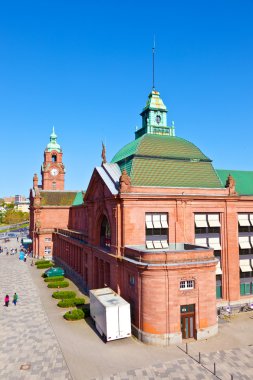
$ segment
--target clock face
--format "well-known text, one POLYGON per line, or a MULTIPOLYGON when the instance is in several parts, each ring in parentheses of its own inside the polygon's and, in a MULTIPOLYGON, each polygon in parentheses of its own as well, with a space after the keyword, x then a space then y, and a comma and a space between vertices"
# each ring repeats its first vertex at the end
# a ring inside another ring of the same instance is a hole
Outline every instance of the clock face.
POLYGON ((58 169, 54 168, 53 169, 52 168, 50 172, 52 176, 56 176, 59 172, 58 169))

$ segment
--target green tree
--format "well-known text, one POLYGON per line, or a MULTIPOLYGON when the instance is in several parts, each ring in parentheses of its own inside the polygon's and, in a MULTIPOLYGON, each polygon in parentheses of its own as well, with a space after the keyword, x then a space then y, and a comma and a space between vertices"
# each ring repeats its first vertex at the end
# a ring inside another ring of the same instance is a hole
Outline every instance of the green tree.
POLYGON ((8 224, 13 224, 25 221, 29 219, 29 213, 20 211, 17 211, 13 209, 8 209, 4 215, 3 218, 3 223, 8 224))

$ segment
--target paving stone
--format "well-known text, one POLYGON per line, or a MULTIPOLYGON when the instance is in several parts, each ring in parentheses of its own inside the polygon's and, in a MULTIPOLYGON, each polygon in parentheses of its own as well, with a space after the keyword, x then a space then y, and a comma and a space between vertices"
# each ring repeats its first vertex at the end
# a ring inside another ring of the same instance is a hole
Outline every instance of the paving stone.
POLYGON ((48 378, 61 380, 66 379, 72 379, 57 340, 40 301, 36 288, 32 280, 26 263, 19 261, 17 256, 6 256, 0 255, 0 305, 8 293, 11 300, 15 291, 19 297, 16 307, 10 302, 9 307, 0 306, 0 321, 1 330, 0 337, 0 379, 17 380, 36 379, 36 380, 48 378), (26 370, 20 370, 20 366, 27 363, 31 365, 30 369, 26 370))

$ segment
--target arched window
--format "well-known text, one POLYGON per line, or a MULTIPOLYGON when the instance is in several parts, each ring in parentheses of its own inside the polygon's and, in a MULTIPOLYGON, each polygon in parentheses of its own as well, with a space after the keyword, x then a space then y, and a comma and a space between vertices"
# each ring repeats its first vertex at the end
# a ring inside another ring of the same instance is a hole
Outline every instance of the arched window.
POLYGON ((52 162, 57 162, 57 156, 58 155, 54 154, 52 156, 52 162))
POLYGON ((104 216, 101 223, 100 236, 100 246, 109 250, 111 245, 111 232, 110 225, 106 216, 104 216))

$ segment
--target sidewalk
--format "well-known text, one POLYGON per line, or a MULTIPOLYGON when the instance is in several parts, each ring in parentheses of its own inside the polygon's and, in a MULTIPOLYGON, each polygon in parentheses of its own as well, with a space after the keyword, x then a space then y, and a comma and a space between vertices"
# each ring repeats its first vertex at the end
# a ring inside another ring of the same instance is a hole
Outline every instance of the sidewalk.
POLYGON ((53 380, 72 379, 61 350, 42 305, 36 288, 31 278, 27 264, 18 260, 18 255, 12 256, 6 256, 0 255, 0 298, 1 302, 0 323, 0 379, 12 380, 21 379, 44 379, 53 380), (10 302, 9 307, 2 306, 5 294, 9 294, 11 300, 15 291, 19 297, 17 307, 10 302))
MULTIPOLYGON (((233 373, 234 379, 252 379, 253 367, 252 360, 253 350, 253 322, 253 312, 238 314, 230 323, 221 323, 219 335, 206 341, 189 343, 188 348, 189 356, 184 352, 185 346, 156 347, 143 344, 135 339, 131 338, 104 343, 88 319, 74 322, 66 322, 62 316, 66 310, 57 307, 57 301, 51 297, 53 290, 48 289, 41 276, 43 270, 38 270, 35 266, 31 267, 29 261, 25 263, 19 261, 17 256, 6 256, 0 255, 0 298, 2 302, 7 292, 11 297, 16 290, 20 298, 16 307, 12 304, 6 309, 3 305, 0 315, 0 379, 12 380, 17 379, 48 379, 52 380, 71 379, 75 380, 96 379, 147 379, 147 380, 160 378, 173 379, 208 379, 219 378, 230 380, 233 373), (214 361, 217 365, 217 378, 212 375, 214 361), (31 365, 26 371, 19 368, 22 364, 31 365), (197 362, 199 350, 201 354, 201 365, 197 362)), ((75 285, 71 283, 70 289, 76 290, 80 294, 75 285)))

